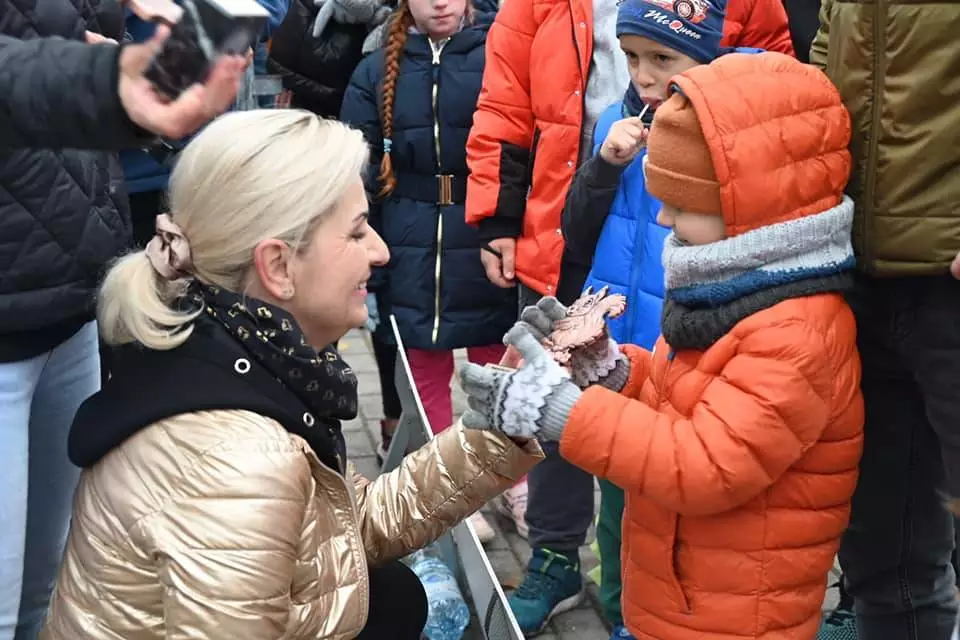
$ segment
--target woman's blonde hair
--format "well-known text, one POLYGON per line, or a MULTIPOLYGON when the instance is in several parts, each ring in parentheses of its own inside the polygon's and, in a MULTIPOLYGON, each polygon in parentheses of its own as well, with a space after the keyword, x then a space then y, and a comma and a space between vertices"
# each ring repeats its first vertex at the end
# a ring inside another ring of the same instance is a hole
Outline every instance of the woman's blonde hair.
MULTIPOLYGON (((314 223, 333 209, 350 185, 359 179, 368 159, 368 148, 361 133, 335 121, 322 119, 304 110, 250 110, 224 115, 205 128, 180 154, 169 184, 169 213, 189 241, 194 275, 203 282, 242 292, 253 262, 255 245, 268 238, 282 239, 296 249, 302 248, 314 223)), ((186 292, 187 280, 171 282, 161 277, 153 268, 144 250, 122 256, 110 267, 98 296, 98 319, 103 340, 112 346, 136 341, 153 350, 172 349, 182 344, 192 332, 192 322, 200 311, 178 310, 173 303, 186 292)))

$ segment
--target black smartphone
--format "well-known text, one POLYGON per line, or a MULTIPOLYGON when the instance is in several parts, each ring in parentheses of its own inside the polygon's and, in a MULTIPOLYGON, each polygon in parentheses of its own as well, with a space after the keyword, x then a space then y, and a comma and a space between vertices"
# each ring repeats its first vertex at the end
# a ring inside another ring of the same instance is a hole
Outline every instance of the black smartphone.
POLYGON ((158 0, 134 0, 130 5, 138 16, 137 6, 146 7, 152 17, 139 16, 143 19, 166 22, 170 28, 170 34, 146 70, 144 75, 158 91, 173 99, 194 84, 205 82, 213 64, 220 55, 243 54, 254 45, 263 31, 269 14, 255 0, 179 0, 177 10, 158 10, 158 0), (171 21, 168 16, 178 16, 171 21))

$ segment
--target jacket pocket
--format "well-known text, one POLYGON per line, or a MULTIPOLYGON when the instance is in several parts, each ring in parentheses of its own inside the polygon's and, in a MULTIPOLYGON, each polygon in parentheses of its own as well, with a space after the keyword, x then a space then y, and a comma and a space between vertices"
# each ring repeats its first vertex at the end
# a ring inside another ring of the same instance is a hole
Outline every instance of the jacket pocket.
POLYGON ((527 170, 526 181, 528 188, 532 190, 533 186, 533 180, 535 173, 535 165, 537 153, 541 135, 541 131, 539 128, 535 128, 530 149, 527 170))
POLYGON ((683 588, 680 577, 678 556, 679 550, 678 535, 680 515, 676 514, 670 539, 668 565, 670 568, 670 581, 678 607, 683 613, 690 613, 692 612, 688 597, 683 588))

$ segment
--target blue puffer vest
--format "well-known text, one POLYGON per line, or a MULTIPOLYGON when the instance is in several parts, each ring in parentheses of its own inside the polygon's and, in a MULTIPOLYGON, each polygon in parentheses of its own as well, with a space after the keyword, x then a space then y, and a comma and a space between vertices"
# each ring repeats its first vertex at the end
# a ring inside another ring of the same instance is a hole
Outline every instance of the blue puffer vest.
MULTIPOLYGON (((624 172, 613 204, 604 225, 595 252, 593 264, 585 284, 595 290, 608 285, 611 292, 626 295, 628 303, 626 312, 619 318, 612 320, 608 324, 611 336, 619 343, 635 344, 650 350, 660 335, 661 315, 664 296, 664 275, 662 263, 663 244, 670 230, 658 224, 656 219, 661 204, 647 192, 642 165, 646 152, 645 148, 631 163, 624 172)), ((608 107, 599 118, 594 131, 594 154, 598 153, 613 124, 626 116, 624 105, 620 102, 608 107)), ((749 47, 721 48, 720 56, 730 53, 753 54, 764 53, 763 49, 749 47)))
MULTIPOLYGON (((664 293, 664 278, 661 258, 663 243, 670 230, 655 223, 661 204, 646 191, 642 164, 647 151, 643 150, 624 171, 610 212, 606 220, 597 245, 592 268, 585 285, 596 289, 608 285, 611 292, 625 295, 628 301, 627 310, 621 317, 610 321, 609 329, 613 339, 620 343, 636 344, 651 349, 660 333, 660 319, 664 293)), ((598 120, 595 130, 595 154, 599 149, 613 124, 624 117, 622 103, 617 103, 606 109, 598 120)))
MULTIPOLYGON (((371 218, 392 252, 384 284, 377 287, 377 294, 395 316, 402 339, 406 347, 425 349, 450 349, 499 343, 517 317, 516 289, 500 289, 489 282, 482 267, 478 231, 465 223, 464 206, 467 174, 466 143, 482 81, 486 36, 494 14, 478 13, 474 23, 448 39, 436 60, 426 35, 409 33, 401 59, 395 92, 391 157, 397 181, 395 191, 383 201, 372 205, 371 218), (442 183, 437 175, 448 176, 442 183)), ((378 162, 383 145, 379 114, 384 67, 384 53, 382 49, 367 56, 356 69, 344 98, 340 119, 362 130, 372 149, 374 162, 378 162)))

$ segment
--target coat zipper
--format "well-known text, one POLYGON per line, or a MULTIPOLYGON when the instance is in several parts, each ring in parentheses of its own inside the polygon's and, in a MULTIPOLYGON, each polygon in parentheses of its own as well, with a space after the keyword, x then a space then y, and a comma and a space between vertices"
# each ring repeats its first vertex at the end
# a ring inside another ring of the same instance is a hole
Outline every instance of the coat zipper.
MULTIPOLYGON (((639 289, 643 262, 646 256, 646 246, 644 241, 649 227, 649 220, 641 220, 638 216, 634 237, 634 257, 629 276, 629 300, 636 300, 639 289)), ((626 340, 631 341, 635 340, 636 317, 636 307, 632 310, 627 310, 628 315, 626 319, 626 340)), ((639 158, 642 162, 642 156, 645 152, 641 151, 639 158)))
POLYGON ((657 408, 658 412, 662 405, 667 389, 669 371, 676 355, 674 348, 668 346, 669 348, 662 376, 662 384, 658 385, 657 396, 657 408))
MULTIPOLYGON (((432 55, 432 101, 433 111, 436 176, 441 175, 441 151, 440 130, 438 109, 440 65, 442 52, 449 38, 436 43, 429 39, 432 55)), ((435 345, 438 341, 441 308, 440 289, 442 254, 443 226, 443 211, 438 204, 436 239, 435 268, 434 274, 435 280, 434 317, 432 331, 432 341, 435 345)))
MULTIPOLYGON (((586 106, 585 108, 587 80, 584 75, 581 63, 581 51, 579 41, 577 35, 577 19, 573 5, 575 0, 568 0, 570 10, 571 22, 571 33, 577 57, 577 70, 580 77, 581 121, 581 128, 586 115, 586 106)), ((582 140, 583 136, 578 134, 575 162, 579 161, 581 153, 582 140)))
MULTIPOLYGON (((877 0, 874 11, 873 27, 874 47, 872 83, 871 126, 873 130, 870 140, 867 157, 869 161, 867 166, 864 187, 864 193, 870 195, 871 200, 865 204, 867 211, 874 213, 876 197, 874 191, 876 183, 877 153, 878 147, 877 134, 879 130, 878 120, 881 115, 881 105, 882 93, 880 77, 885 56, 880 53, 886 50, 885 43, 884 24, 880 18, 886 13, 885 0, 877 0)), ((860 215, 858 223, 860 235, 862 240, 865 263, 870 271, 875 270, 874 257, 875 252, 872 240, 869 235, 870 227, 867 215, 860 215)))
MULTIPOLYGON (((345 534, 348 538, 352 533, 361 550, 363 549, 363 539, 359 529, 361 525, 359 510, 355 493, 356 489, 348 484, 347 471, 345 466, 342 474, 332 470, 320 460, 312 450, 309 455, 313 463, 321 469, 331 472, 346 493, 348 500, 348 504, 352 517, 352 522, 357 524, 350 530, 349 524, 345 529, 345 534)), ((358 576, 361 587, 360 591, 364 599, 360 622, 361 629, 368 623, 369 613, 370 588, 369 581, 369 568, 366 553, 362 552, 354 554, 358 565, 358 576)), ((315 477, 319 483, 323 479, 315 477)))

